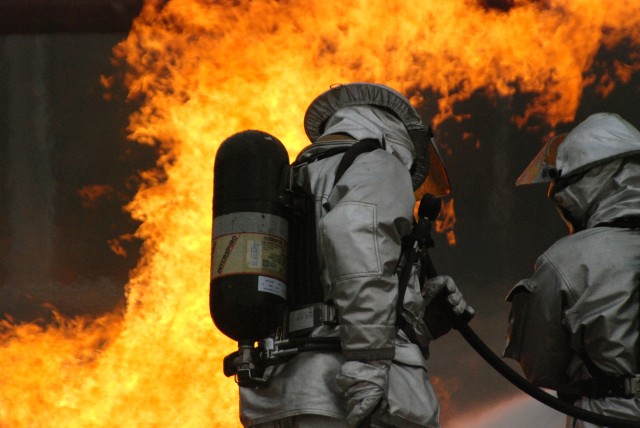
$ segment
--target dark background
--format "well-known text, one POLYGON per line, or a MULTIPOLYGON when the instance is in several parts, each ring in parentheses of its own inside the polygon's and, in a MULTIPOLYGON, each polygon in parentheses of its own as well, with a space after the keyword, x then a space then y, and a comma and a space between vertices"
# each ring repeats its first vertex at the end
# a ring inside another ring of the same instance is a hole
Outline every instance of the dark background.
POLYGON ((128 115, 136 109, 135 105, 125 102, 126 93, 120 86, 106 92, 100 77, 116 74, 111 64, 111 48, 127 36, 133 19, 141 12, 142 0, 7 0, 0 3, 0 167, 2 209, 0 219, 0 316, 7 315, 18 322, 47 321, 51 318, 50 304, 65 315, 96 314, 110 311, 122 303, 129 270, 136 265, 140 243, 131 236, 137 225, 122 208, 133 197, 139 184, 138 173, 153 165, 155 155, 151 150, 126 140, 128 115))
MULTIPOLYGON (((51 317, 50 304, 66 315, 107 313, 122 304, 129 271, 137 263, 140 242, 130 236, 138 226, 122 208, 136 193, 139 173, 153 166, 156 154, 149 148, 127 140, 128 115, 138 106, 125 101, 126 92, 116 87, 107 94, 99 77, 116 73, 111 64, 111 48, 126 36, 130 22, 141 6, 137 1, 92 1, 83 13, 70 13, 79 3, 60 0, 56 6, 70 8, 57 19, 47 20, 56 1, 6 1, 0 7, 0 200, 0 315, 17 321, 45 322, 51 317), (112 241, 118 239, 119 251, 113 250, 112 241)), ((502 349, 508 308, 503 298, 514 283, 530 274, 536 257, 567 231, 546 197, 545 186, 513 187, 516 179, 551 131, 566 132, 593 112, 613 111, 640 128, 640 74, 636 72, 628 83, 619 85, 604 99, 592 86, 585 89, 574 123, 562 124, 554 130, 541 121, 518 129, 509 118, 522 113, 531 94, 517 94, 508 98, 489 97, 482 90, 456 107, 456 114, 470 117, 461 122, 447 120, 436 129, 436 137, 444 146, 443 156, 451 178, 456 217, 456 246, 449 246, 444 235, 437 235, 433 258, 439 272, 452 275, 478 313, 472 325, 497 353, 502 349)), ((514 394, 518 391, 492 371, 455 332, 432 344, 431 372, 443 398, 443 418, 514 394)), ((591 72, 602 76, 613 58, 628 59, 625 45, 600 52, 591 72)), ((432 117, 436 111, 435 103, 422 106, 423 117, 432 117)), ((425 99, 435 99, 434 94, 425 94, 425 99)))

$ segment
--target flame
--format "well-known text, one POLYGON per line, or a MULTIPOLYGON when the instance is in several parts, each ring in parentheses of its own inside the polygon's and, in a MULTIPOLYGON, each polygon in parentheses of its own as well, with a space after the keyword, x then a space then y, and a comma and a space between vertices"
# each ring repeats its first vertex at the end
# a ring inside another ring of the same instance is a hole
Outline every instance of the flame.
POLYGON ((127 242, 132 242, 135 238, 132 234, 128 233, 122 235, 117 238, 113 238, 108 240, 108 244, 111 250, 116 254, 122 257, 127 257, 128 253, 123 244, 123 243, 127 242))
POLYGON ((454 229, 456 221, 454 206, 454 199, 450 199, 446 201, 442 201, 442 205, 441 210, 435 222, 435 230, 436 232, 445 234, 449 245, 456 245, 456 238, 454 229))
POLYGON ((111 186, 99 185, 88 185, 82 187, 79 191, 83 207, 88 208, 96 208, 100 200, 107 198, 114 194, 115 190, 111 186))
POLYGON ((327 1, 238 1, 174 0, 146 3, 127 38, 114 48, 114 61, 127 67, 124 79, 130 98, 142 105, 130 119, 130 139, 156 147, 160 156, 156 168, 143 174, 144 183, 126 209, 142 223, 136 236, 144 241, 141 258, 128 283, 126 309, 94 320, 59 318, 54 325, 18 325, 5 320, 0 327, 0 427, 200 426, 221 427, 238 426, 237 386, 222 375, 221 358, 235 349, 235 344, 216 331, 209 316, 208 297, 213 164, 217 147, 227 136, 247 128, 260 129, 277 136, 286 145, 292 158, 307 142, 301 122, 308 102, 335 82, 365 81, 380 82, 407 93, 419 108, 426 92, 438 98, 434 126, 455 117, 453 106, 479 90, 505 98, 517 92, 532 94, 530 103, 523 112, 514 112, 512 119, 521 125, 537 115, 552 125, 573 120, 584 87, 600 82, 605 93, 638 69, 637 56, 619 62, 601 83, 591 72, 597 53, 625 42, 636 52, 640 41, 640 3, 581 0, 512 1, 508 8, 492 9, 470 0, 397 1, 393 0, 342 1, 339 8, 327 1))

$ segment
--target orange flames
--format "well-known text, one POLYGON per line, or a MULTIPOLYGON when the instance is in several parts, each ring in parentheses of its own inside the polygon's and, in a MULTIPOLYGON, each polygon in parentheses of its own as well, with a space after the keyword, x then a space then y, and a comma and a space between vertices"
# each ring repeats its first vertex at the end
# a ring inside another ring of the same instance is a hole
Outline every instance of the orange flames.
POLYGON ((435 223, 435 230, 436 232, 445 234, 449 245, 455 245, 457 241, 456 240, 454 229, 456 221, 454 206, 454 201, 455 200, 451 199, 447 201, 443 201, 441 211, 435 223))
MULTIPOLYGON (((308 103, 335 82, 366 81, 382 82, 409 94, 417 105, 427 89, 438 95, 439 112, 432 122, 436 127, 453 114, 453 105, 479 89, 504 97, 519 91, 536 94, 526 111, 513 119, 522 124, 536 114, 552 125, 573 120, 583 88, 596 80, 589 72, 599 48, 611 48, 624 39, 636 52, 640 41, 640 3, 597 0, 514 1, 509 11, 487 9, 470 0, 397 1, 393 0, 343 1, 338 5, 325 1, 235 1, 173 0, 156 5, 147 3, 127 39, 113 49, 116 60, 127 67, 125 82, 132 98, 142 102, 141 108, 130 119, 130 135, 137 143, 155 145, 161 154, 156 169, 145 174, 145 183, 127 208, 142 224, 136 235, 144 240, 143 254, 127 285, 127 309, 95 320, 59 320, 54 326, 42 327, 4 322, 0 330, 0 427, 97 427, 102 426, 157 427, 163 426, 222 427, 238 426, 237 387, 222 374, 221 357, 234 350, 235 344, 216 331, 209 316, 208 299, 213 164, 217 147, 224 138, 242 129, 257 128, 280 137, 293 158, 307 142, 301 123, 308 103)), ((640 68, 637 55, 629 65, 617 61, 611 72, 597 82, 605 93, 640 68)))

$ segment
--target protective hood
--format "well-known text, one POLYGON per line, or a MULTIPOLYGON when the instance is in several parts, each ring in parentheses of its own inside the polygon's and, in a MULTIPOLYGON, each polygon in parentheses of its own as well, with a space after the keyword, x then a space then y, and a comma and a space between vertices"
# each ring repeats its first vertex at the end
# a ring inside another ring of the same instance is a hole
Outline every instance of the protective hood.
POLYGON ((419 115, 407 98, 398 92, 384 85, 365 83, 354 83, 336 86, 316 98, 310 105, 306 112, 304 122, 305 132, 313 144, 322 136, 339 133, 346 133, 356 139, 375 138, 386 144, 385 148, 400 160, 411 172, 413 188, 439 196, 447 195, 450 191, 449 181, 440 156, 434 143, 430 129, 425 128, 419 115))
POLYGON ((384 144, 384 148, 398 158, 409 170, 413 163, 415 152, 409 134, 400 120, 391 113, 372 106, 354 106, 340 109, 328 119, 325 130, 320 137, 333 134, 347 134, 358 140, 373 138, 384 144))
POLYGON ((640 132, 629 123, 616 114, 612 113, 597 113, 590 116, 567 134, 562 134, 553 138, 543 147, 516 181, 516 186, 562 179, 581 174, 597 165, 609 162, 615 159, 640 154, 640 132))
POLYGON ((616 159, 605 164, 597 166, 586 172, 581 179, 557 191, 552 197, 572 230, 578 230, 607 224, 622 218, 635 217, 640 217, 640 160, 636 157, 634 158, 616 159))

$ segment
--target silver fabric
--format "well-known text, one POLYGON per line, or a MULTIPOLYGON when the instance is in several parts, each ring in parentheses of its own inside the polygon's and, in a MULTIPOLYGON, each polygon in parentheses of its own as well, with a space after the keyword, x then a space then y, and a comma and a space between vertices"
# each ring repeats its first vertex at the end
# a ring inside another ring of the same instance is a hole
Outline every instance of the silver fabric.
MULTIPOLYGON (((242 423, 247 426, 305 414, 323 415, 346 421, 347 411, 344 394, 337 385, 336 377, 346 361, 393 360, 389 369, 389 378, 382 405, 373 422, 379 426, 418 427, 439 427, 439 409, 437 399, 428 378, 425 360, 417 345, 410 343, 402 331, 395 332, 395 309, 398 292, 395 269, 400 253, 401 237, 411 232, 414 198, 408 166, 393 154, 382 149, 359 155, 337 184, 333 182, 342 154, 302 165, 295 174, 295 181, 314 196, 319 260, 325 299, 333 301, 338 313, 339 327, 322 326, 314 330, 313 336, 340 336, 342 353, 318 352, 304 352, 276 368, 268 385, 258 389, 240 388, 240 410, 242 423)), ((405 301, 411 303, 406 311, 421 307, 419 286, 415 281, 410 284, 405 301)), ((379 116, 381 123, 378 130, 371 129, 374 138, 381 136, 384 130, 395 129, 397 125, 385 122, 396 118, 379 116)), ((352 142, 316 143, 298 157, 304 159, 308 153, 352 142)), ((353 132, 351 120, 343 120, 331 126, 334 132, 345 132, 347 127, 353 132)))
MULTIPOLYGON (((584 354, 607 375, 632 375, 640 372, 640 229, 602 226, 624 217, 640 216, 640 160, 625 157, 594 167, 581 179, 555 194, 555 201, 587 228, 560 239, 538 258, 533 276, 518 283, 511 291, 507 299, 512 302, 509 338, 503 356, 518 360, 526 376, 533 382, 543 387, 554 388, 568 382, 593 377, 584 362, 584 354)), ((640 421, 640 397, 629 399, 610 397, 601 399, 582 398, 577 404, 586 409, 607 415, 640 421)), ((614 135, 619 128, 614 120, 613 128, 583 135, 614 135)), ((584 428, 594 426, 589 423, 568 421, 569 426, 584 428)))
POLYGON ((383 142, 383 147, 397 158, 409 170, 412 164, 415 153, 413 145, 403 124, 396 120, 392 114, 384 110, 367 106, 353 106, 338 110, 328 121, 321 137, 328 135, 339 133, 347 134, 358 140, 369 139, 376 139, 383 142))
POLYGON ((577 182, 557 192, 553 197, 557 205, 570 214, 580 227, 593 227, 599 224, 608 223, 618 218, 640 216, 640 162, 618 159, 589 171, 577 182))
POLYGON ((345 394, 348 412, 346 419, 349 425, 353 426, 357 426, 376 410, 376 408, 383 399, 386 390, 388 386, 388 373, 390 364, 387 360, 379 362, 375 361, 347 361, 342 365, 341 369, 336 378, 338 385, 345 394))
POLYGON ((556 159, 556 167, 560 173, 560 177, 564 177, 579 173, 600 164, 625 156, 630 156, 634 154, 640 154, 640 132, 634 127, 615 113, 597 113, 590 116, 571 131, 559 146, 556 159))

